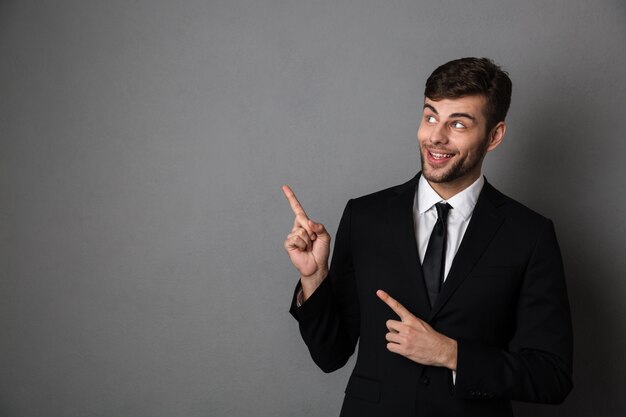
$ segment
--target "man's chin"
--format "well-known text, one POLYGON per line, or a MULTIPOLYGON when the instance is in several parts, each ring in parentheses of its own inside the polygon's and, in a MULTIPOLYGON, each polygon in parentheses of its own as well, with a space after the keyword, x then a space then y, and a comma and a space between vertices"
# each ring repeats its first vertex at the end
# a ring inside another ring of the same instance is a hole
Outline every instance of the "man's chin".
POLYGON ((450 169, 444 172, 435 173, 431 170, 422 168, 422 174, 425 179, 432 183, 443 183, 448 182, 453 180, 450 169))

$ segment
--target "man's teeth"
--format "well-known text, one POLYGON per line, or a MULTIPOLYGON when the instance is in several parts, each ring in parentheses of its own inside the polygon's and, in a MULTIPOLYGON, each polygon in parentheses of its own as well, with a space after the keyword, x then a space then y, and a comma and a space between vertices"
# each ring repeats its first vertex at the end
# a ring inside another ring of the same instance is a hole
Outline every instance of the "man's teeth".
POLYGON ((431 152, 431 154, 435 159, 439 159, 448 158, 452 156, 452 154, 437 153, 431 152))

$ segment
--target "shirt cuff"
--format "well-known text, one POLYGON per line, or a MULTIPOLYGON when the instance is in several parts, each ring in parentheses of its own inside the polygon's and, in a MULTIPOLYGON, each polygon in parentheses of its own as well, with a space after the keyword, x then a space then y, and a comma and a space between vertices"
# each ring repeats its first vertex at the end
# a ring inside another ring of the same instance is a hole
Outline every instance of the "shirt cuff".
POLYGON ((302 288, 300 288, 297 293, 296 296, 296 307, 301 307, 304 302, 305 302, 302 288))

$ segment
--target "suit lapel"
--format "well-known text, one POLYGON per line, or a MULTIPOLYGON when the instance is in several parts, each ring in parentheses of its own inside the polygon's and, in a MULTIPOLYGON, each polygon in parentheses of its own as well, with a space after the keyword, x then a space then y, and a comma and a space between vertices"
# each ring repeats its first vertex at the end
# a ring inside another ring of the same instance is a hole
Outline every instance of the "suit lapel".
POLYGON ((390 232, 394 238, 398 253, 400 254, 404 265, 403 270, 407 271, 408 283, 412 295, 411 299, 414 303, 405 306, 417 316, 423 318, 429 315, 430 310, 430 306, 424 281, 416 243, 413 215, 413 205, 420 172, 412 180, 398 187, 396 194, 389 200, 387 221, 390 232))
POLYGON ((428 317, 429 323, 446 303, 469 274, 486 249, 504 220, 504 216, 496 208, 503 203, 502 195, 489 184, 485 182, 469 224, 440 293, 428 317))

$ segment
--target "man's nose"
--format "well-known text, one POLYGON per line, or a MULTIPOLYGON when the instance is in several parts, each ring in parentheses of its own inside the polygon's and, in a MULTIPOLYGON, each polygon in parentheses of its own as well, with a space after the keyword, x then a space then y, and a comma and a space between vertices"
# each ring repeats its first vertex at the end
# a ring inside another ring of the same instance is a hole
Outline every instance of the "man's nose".
POLYGON ((448 139, 447 132, 445 128, 445 124, 441 123, 437 123, 432 129, 429 137, 429 141, 433 144, 447 143, 448 139))

